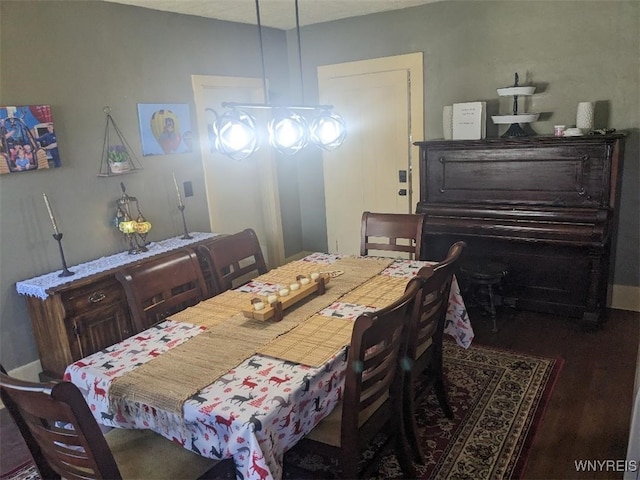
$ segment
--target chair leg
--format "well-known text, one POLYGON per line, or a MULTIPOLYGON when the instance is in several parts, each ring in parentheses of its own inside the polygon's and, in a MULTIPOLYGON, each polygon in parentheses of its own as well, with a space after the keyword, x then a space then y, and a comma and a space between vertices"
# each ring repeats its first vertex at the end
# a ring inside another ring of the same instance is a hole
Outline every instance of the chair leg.
MULTIPOLYGON (((411 388, 411 376, 407 376, 404 380, 401 389, 403 398, 399 398, 400 402, 401 418, 397 421, 391 421, 391 434, 393 438, 396 455, 403 474, 403 478, 416 478, 417 474, 412 459, 412 454, 418 463, 424 464, 421 449, 417 456, 413 448, 409 443, 409 439, 407 433, 407 421, 411 420, 414 422, 413 407, 413 401, 405 402, 406 398, 413 398, 412 394, 408 395, 405 391, 407 385, 411 388), (406 407, 410 408, 408 411, 406 407)), ((419 443, 417 440, 417 431, 415 423, 412 423, 412 434, 416 445, 419 449, 419 443)))
MULTIPOLYGON (((399 464, 403 473, 403 478, 417 478, 417 473, 412 461, 410 452, 410 448, 407 444, 406 435, 402 426, 402 421, 399 422, 400 431, 395 436, 395 441, 396 445, 395 449, 399 464)), ((418 463, 425 464, 421 457, 418 463)))
POLYGON ((433 388, 440 406, 447 419, 453 419, 453 412, 449 403, 443 376, 443 355, 442 348, 438 348, 434 353, 434 358, 432 366, 432 374, 434 378, 433 384, 433 388))
POLYGON ((439 375, 436 380, 434 384, 434 390, 440 406, 447 419, 453 419, 454 416, 447 397, 445 385, 441 375, 439 375))
POLYGON ((415 414, 415 393, 413 390, 413 382, 409 377, 406 382, 403 403, 402 416, 403 418, 402 435, 405 439, 404 443, 408 446, 414 461, 422 465, 425 465, 425 456, 421 446, 415 414))
POLYGON ((350 452, 347 453, 341 453, 339 456, 339 470, 341 474, 341 478, 352 479, 357 479, 359 476, 359 464, 358 466, 359 458, 355 456, 350 452))

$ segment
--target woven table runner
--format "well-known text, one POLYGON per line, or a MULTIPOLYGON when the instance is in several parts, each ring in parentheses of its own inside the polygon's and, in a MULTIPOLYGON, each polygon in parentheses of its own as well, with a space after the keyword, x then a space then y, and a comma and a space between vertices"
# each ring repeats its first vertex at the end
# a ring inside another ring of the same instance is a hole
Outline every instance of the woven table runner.
POLYGON ((242 313, 242 309, 251 309, 251 299, 255 296, 249 293, 230 290, 222 293, 175 314, 170 317, 174 321, 189 323, 212 328, 220 324, 224 324, 229 318, 242 313))
MULTIPOLYGON (((309 319, 260 348, 257 353, 318 368, 350 342, 354 319, 344 319, 314 315, 309 319)), ((369 306, 378 309, 390 304, 402 296, 408 282, 406 278, 377 275, 339 298, 340 302, 369 306)))
POLYGON ((318 315, 314 315, 288 332, 276 338, 258 350, 257 353, 314 367, 319 367, 330 359, 340 350, 350 343, 354 321, 350 319, 340 319, 318 315))
POLYGON ((380 275, 375 277, 344 295, 339 301, 343 302, 370 306, 378 309, 387 306, 402 296, 409 280, 407 278, 386 276, 387 275, 380 275))
MULTIPOLYGON (((246 359, 277 337, 289 331, 348 292, 375 276, 392 263, 394 259, 346 257, 337 261, 324 270, 342 270, 343 274, 330 280, 324 295, 312 295, 295 306, 286 310, 283 320, 279 322, 254 320, 243 317, 242 309, 251 309, 250 299, 256 296, 251 293, 228 291, 169 317, 172 320, 206 326, 207 330, 128 373, 114 380, 109 391, 110 401, 115 404, 123 399, 137 401, 181 416, 184 401, 246 359)), ((311 262, 294 262, 254 279, 258 281, 272 281, 263 278, 273 272, 271 278, 285 278, 282 272, 289 272, 288 282, 293 281, 303 266, 311 262)), ((322 270, 318 264, 312 264, 315 271, 322 270)))

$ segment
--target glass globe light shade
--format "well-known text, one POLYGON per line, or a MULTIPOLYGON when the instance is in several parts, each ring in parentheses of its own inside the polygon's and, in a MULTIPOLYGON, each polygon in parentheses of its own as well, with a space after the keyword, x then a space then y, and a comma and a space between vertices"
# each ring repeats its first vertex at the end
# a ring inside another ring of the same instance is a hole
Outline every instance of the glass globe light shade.
POLYGON ((228 156, 233 159, 240 160, 246 158, 255 152, 258 148, 258 141, 254 118, 245 112, 236 109, 232 109, 224 113, 213 125, 213 132, 215 136, 215 147, 217 151, 228 156))
POLYGON ((136 227, 135 229, 136 233, 141 234, 146 234, 150 231, 152 226, 150 222, 146 221, 141 221, 143 222, 136 222, 136 227))
POLYGON ((310 129, 311 141, 318 146, 328 151, 338 148, 344 141, 346 137, 346 125, 342 117, 337 113, 326 110, 322 110, 316 118, 312 121, 310 129))
POLYGON ((303 117, 296 113, 287 109, 282 108, 275 110, 273 119, 268 123, 269 141, 272 147, 284 154, 289 155, 293 155, 305 147, 308 142, 308 129, 306 121, 303 117))
POLYGON ((128 221, 123 221, 119 223, 118 227, 121 232, 125 234, 131 234, 136 232, 136 230, 137 222, 136 222, 132 220, 128 221))

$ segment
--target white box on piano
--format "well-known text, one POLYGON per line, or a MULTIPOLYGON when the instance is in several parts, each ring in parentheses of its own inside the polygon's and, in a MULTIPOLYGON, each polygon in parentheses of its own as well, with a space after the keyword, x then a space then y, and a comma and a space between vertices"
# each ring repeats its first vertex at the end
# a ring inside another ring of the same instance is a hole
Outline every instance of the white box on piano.
POLYGON ((465 103, 453 103, 453 131, 452 136, 453 140, 476 140, 486 138, 486 102, 469 102, 465 103))

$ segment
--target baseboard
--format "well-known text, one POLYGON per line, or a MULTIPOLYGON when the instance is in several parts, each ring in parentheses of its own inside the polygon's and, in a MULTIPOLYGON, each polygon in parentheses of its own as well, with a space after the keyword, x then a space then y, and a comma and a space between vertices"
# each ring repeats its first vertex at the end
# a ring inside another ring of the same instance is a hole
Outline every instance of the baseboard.
POLYGON ((9 371, 9 375, 22 380, 38 382, 40 381, 39 374, 43 371, 39 359, 28 364, 21 366, 9 371))
POLYGON ((635 286, 619 285, 613 284, 611 292, 611 298, 609 307, 616 309, 640 312, 640 287, 635 286))

